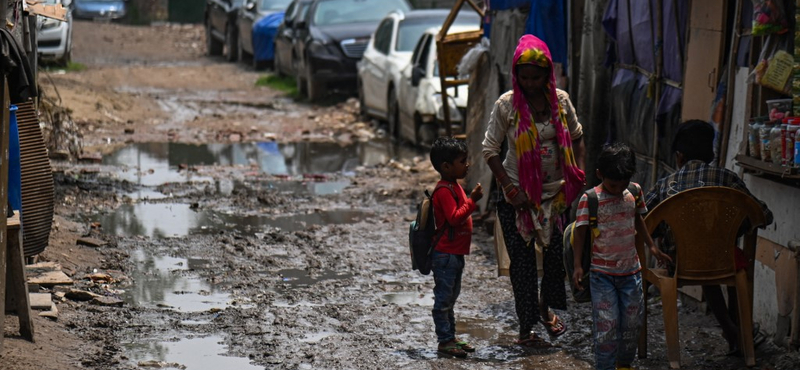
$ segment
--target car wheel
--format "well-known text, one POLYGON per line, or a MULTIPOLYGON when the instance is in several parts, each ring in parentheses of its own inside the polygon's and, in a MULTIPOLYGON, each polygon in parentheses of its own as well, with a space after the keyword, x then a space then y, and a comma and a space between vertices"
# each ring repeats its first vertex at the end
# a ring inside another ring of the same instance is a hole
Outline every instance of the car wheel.
POLYGON ((238 55, 238 42, 234 28, 231 26, 226 27, 226 42, 227 52, 226 57, 227 61, 232 62, 236 62, 238 55))
POLYGON ((364 96, 363 85, 362 81, 357 76, 357 90, 359 106, 359 115, 362 120, 368 120, 367 108, 365 102, 364 96))
MULTIPOLYGON (((296 73, 295 77, 296 81, 296 86, 298 93, 302 96, 307 96, 306 84, 305 81, 300 73, 296 73)), ((296 62, 294 63, 295 69, 295 71, 298 71, 299 65, 300 64, 296 62)))
POLYGON ((395 89, 391 88, 388 95, 387 110, 387 118, 389 134, 391 138, 395 139, 399 139, 399 109, 395 89))
POLYGON ((417 132, 417 144, 424 147, 430 147, 437 136, 437 132, 435 124, 426 123, 418 125, 417 132))
POLYGON ((317 81, 312 77, 314 77, 310 70, 310 66, 306 65, 305 71, 306 93, 308 97, 309 101, 315 101, 325 95, 324 87, 317 81))
POLYGON ((276 47, 273 55, 274 59, 273 66, 273 72, 279 77, 283 77, 287 75, 283 72, 282 67, 280 64, 280 59, 278 54, 278 50, 276 47))
POLYGON ((241 39, 239 37, 237 44, 237 60, 241 62, 244 62, 246 59, 246 53, 243 48, 241 43, 241 39))
POLYGON ((222 55, 223 49, 223 43, 213 37, 210 24, 206 23, 206 38, 207 54, 210 56, 217 56, 222 55))

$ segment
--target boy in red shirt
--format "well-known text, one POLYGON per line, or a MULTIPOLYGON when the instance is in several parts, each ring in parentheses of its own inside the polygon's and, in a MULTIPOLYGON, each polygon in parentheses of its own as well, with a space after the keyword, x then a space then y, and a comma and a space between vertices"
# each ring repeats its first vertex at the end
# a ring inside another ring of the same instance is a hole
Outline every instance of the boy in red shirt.
POLYGON ((432 311, 438 342, 438 352, 457 357, 463 358, 467 356, 467 352, 474 352, 475 348, 465 342, 457 340, 455 336, 455 328, 454 305, 460 293, 462 275, 464 267, 464 256, 470 253, 471 238, 473 228, 471 216, 476 207, 475 202, 483 197, 481 184, 476 185, 468 198, 462 187, 456 181, 465 178, 469 168, 466 143, 451 137, 440 137, 435 140, 431 148, 430 157, 433 166, 441 176, 432 197, 437 232, 443 232, 432 254, 432 269, 435 283, 434 292, 435 303, 432 311))

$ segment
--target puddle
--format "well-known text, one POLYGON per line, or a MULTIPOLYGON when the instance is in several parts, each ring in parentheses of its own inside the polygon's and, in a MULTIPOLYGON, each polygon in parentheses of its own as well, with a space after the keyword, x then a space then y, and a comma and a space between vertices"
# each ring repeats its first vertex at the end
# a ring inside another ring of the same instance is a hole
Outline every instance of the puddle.
POLYGON ((351 182, 349 181, 337 181, 309 182, 299 183, 295 181, 287 181, 277 182, 269 184, 270 188, 276 189, 280 192, 301 195, 324 195, 341 194, 346 187, 350 186, 351 182))
POLYGON ((145 236, 159 238, 215 234, 221 231, 236 231, 247 234, 254 234, 268 227, 279 228, 288 232, 303 230, 312 225, 351 224, 367 218, 371 213, 353 209, 329 210, 305 214, 297 214, 286 216, 263 216, 259 215, 243 216, 231 215, 211 210, 199 210, 191 209, 189 204, 169 203, 160 204, 144 203, 122 205, 110 213, 91 216, 90 220, 100 222, 105 233, 122 236, 145 236))
POLYGON ((159 257, 148 255, 142 250, 137 250, 132 253, 131 259, 134 264, 132 275, 135 283, 125 293, 125 301, 132 306, 167 307, 182 312, 192 312, 205 311, 215 308, 225 308, 228 300, 228 294, 216 290, 211 284, 196 276, 187 276, 189 270, 208 268, 209 262, 203 259, 164 257, 159 257))
POLYGON ((421 154, 415 149, 393 145, 388 141, 370 141, 344 146, 334 143, 307 142, 291 143, 262 142, 256 143, 212 144, 197 145, 182 143, 138 143, 127 146, 103 158, 103 164, 128 168, 118 173, 118 177, 140 185, 153 186, 169 182, 212 181, 207 177, 199 176, 191 171, 179 170, 179 165, 194 166, 211 165, 234 166, 255 166, 265 173, 277 175, 289 175, 335 173, 349 173, 359 166, 372 166, 388 162, 391 158, 410 159, 421 154))
POLYGON ((430 293, 402 292, 397 293, 390 293, 384 294, 381 298, 385 301, 399 305, 406 305, 433 306, 434 302, 434 295, 430 293))
POLYGON ((155 364, 153 368, 199 370, 217 370, 221 369, 254 370, 263 368, 251 364, 249 358, 233 357, 221 355, 226 351, 226 347, 222 344, 222 338, 217 336, 208 336, 210 337, 187 339, 174 342, 159 342, 144 340, 133 343, 124 344, 127 356, 136 364, 155 364))
POLYGON ((456 332, 464 334, 477 339, 491 341, 495 340, 503 334, 496 328, 498 324, 496 320, 486 320, 466 318, 461 318, 456 321, 456 332))
POLYGON ((293 287, 302 286, 309 286, 324 280, 340 280, 349 278, 353 276, 352 274, 338 274, 334 271, 328 270, 324 270, 319 274, 312 276, 305 270, 295 269, 285 269, 277 272, 277 274, 283 283, 293 287))

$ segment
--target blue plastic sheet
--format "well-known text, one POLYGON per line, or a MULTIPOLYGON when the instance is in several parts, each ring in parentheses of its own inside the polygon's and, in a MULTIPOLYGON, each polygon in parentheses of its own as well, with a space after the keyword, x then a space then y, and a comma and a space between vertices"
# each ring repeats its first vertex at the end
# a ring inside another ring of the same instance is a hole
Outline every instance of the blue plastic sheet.
MULTIPOLYGON (((491 0, 489 8, 493 11, 506 10, 510 9, 527 7, 530 9, 528 18, 526 22, 525 34, 531 34, 543 40, 549 47, 553 61, 557 63, 561 63, 565 71, 568 65, 567 50, 567 30, 566 9, 563 1, 541 0, 491 0)), ((491 28, 491 24, 485 25, 484 36, 488 37, 491 28)))
POLYGON ((281 11, 266 16, 257 21, 253 27, 253 40, 254 54, 253 58, 257 61, 272 61, 274 58, 274 41, 277 31, 277 29, 283 20, 285 12, 281 11))

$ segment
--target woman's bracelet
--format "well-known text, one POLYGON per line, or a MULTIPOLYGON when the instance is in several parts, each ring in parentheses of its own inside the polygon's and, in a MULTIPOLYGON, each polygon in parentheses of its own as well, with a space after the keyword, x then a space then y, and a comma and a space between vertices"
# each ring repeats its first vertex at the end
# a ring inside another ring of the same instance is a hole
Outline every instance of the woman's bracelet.
POLYGON ((496 177, 497 180, 501 185, 503 181, 504 180, 508 178, 508 175, 506 174, 501 174, 501 175, 496 177))
POLYGON ((512 190, 505 193, 507 197, 511 199, 515 197, 519 194, 519 189, 515 187, 512 190))

